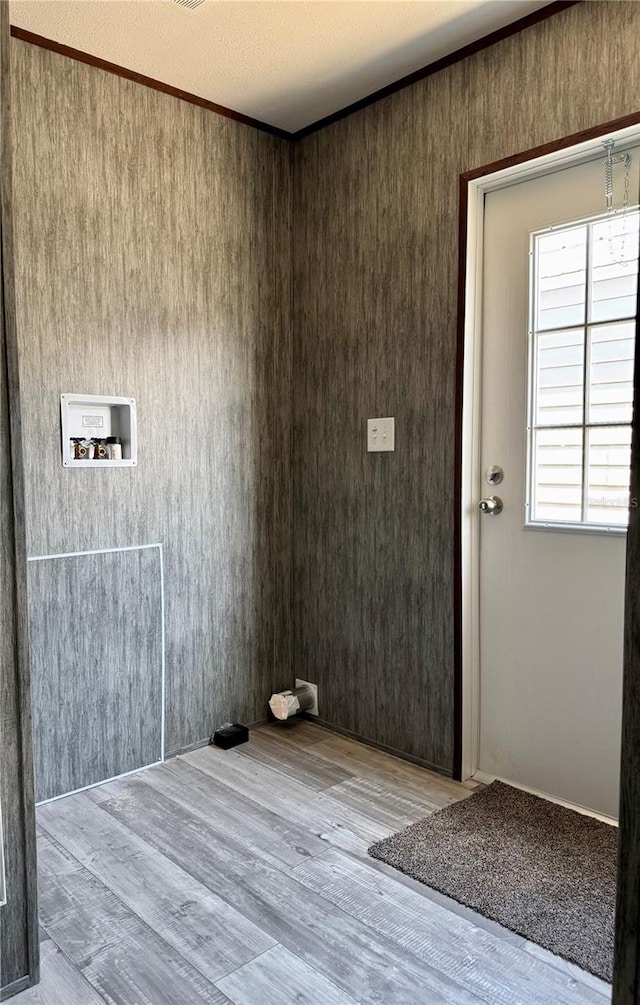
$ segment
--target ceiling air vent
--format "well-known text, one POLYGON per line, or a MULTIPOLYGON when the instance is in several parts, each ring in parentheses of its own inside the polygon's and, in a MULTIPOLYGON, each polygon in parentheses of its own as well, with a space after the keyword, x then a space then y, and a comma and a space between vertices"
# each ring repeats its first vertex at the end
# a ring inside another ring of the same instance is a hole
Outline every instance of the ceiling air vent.
POLYGON ((204 2, 204 0, 173 0, 173 2, 187 8, 193 9, 195 8, 204 2))

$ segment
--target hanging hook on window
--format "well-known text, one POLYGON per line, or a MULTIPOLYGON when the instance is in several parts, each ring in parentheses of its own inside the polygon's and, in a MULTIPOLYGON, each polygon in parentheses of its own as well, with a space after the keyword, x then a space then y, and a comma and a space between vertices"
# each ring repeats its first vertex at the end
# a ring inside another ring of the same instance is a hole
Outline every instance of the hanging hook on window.
POLYGON ((614 156, 615 140, 610 138, 602 142, 606 155, 604 162, 605 184, 605 198, 609 224, 609 242, 611 257, 614 258, 612 224, 612 220, 615 213, 614 200, 613 167, 617 164, 624 164, 625 174, 622 207, 622 236, 619 263, 625 266, 628 264, 624 261, 625 229, 625 220, 629 198, 631 156, 628 151, 614 156))

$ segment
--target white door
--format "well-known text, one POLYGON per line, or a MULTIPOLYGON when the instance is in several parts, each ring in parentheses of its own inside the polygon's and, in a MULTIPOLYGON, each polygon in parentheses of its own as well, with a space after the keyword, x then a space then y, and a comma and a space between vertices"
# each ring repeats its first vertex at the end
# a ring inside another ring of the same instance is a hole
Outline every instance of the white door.
MULTIPOLYGON (((621 718, 623 611, 632 374, 638 238, 637 199, 640 151, 632 151, 629 185, 631 206, 611 223, 592 219, 605 210, 604 173, 601 159, 488 193, 485 198, 481 398, 480 498, 501 498, 502 512, 480 514, 480 594, 479 771, 605 814, 617 817, 621 718), (486 471, 495 464, 505 472, 501 484, 487 484, 486 471)), ((615 205, 623 201, 625 166, 615 166, 615 205)))

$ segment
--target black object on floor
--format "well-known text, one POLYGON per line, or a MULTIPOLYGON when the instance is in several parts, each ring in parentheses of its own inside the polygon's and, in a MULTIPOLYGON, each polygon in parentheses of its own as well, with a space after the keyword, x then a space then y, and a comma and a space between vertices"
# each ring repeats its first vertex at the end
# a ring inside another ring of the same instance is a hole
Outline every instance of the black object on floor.
POLYGON ((210 743, 215 745, 223 749, 229 749, 237 745, 249 741, 249 731, 247 726, 237 723, 223 726, 216 730, 211 738, 210 743))

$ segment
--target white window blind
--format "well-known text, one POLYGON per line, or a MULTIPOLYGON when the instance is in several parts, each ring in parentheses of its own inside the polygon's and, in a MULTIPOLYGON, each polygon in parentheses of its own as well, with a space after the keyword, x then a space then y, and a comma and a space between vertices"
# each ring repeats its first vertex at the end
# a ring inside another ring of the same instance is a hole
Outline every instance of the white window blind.
POLYGON ((628 523, 630 450, 640 214, 637 208, 609 219, 597 218, 531 234, 529 391, 527 523, 620 529, 628 523))

